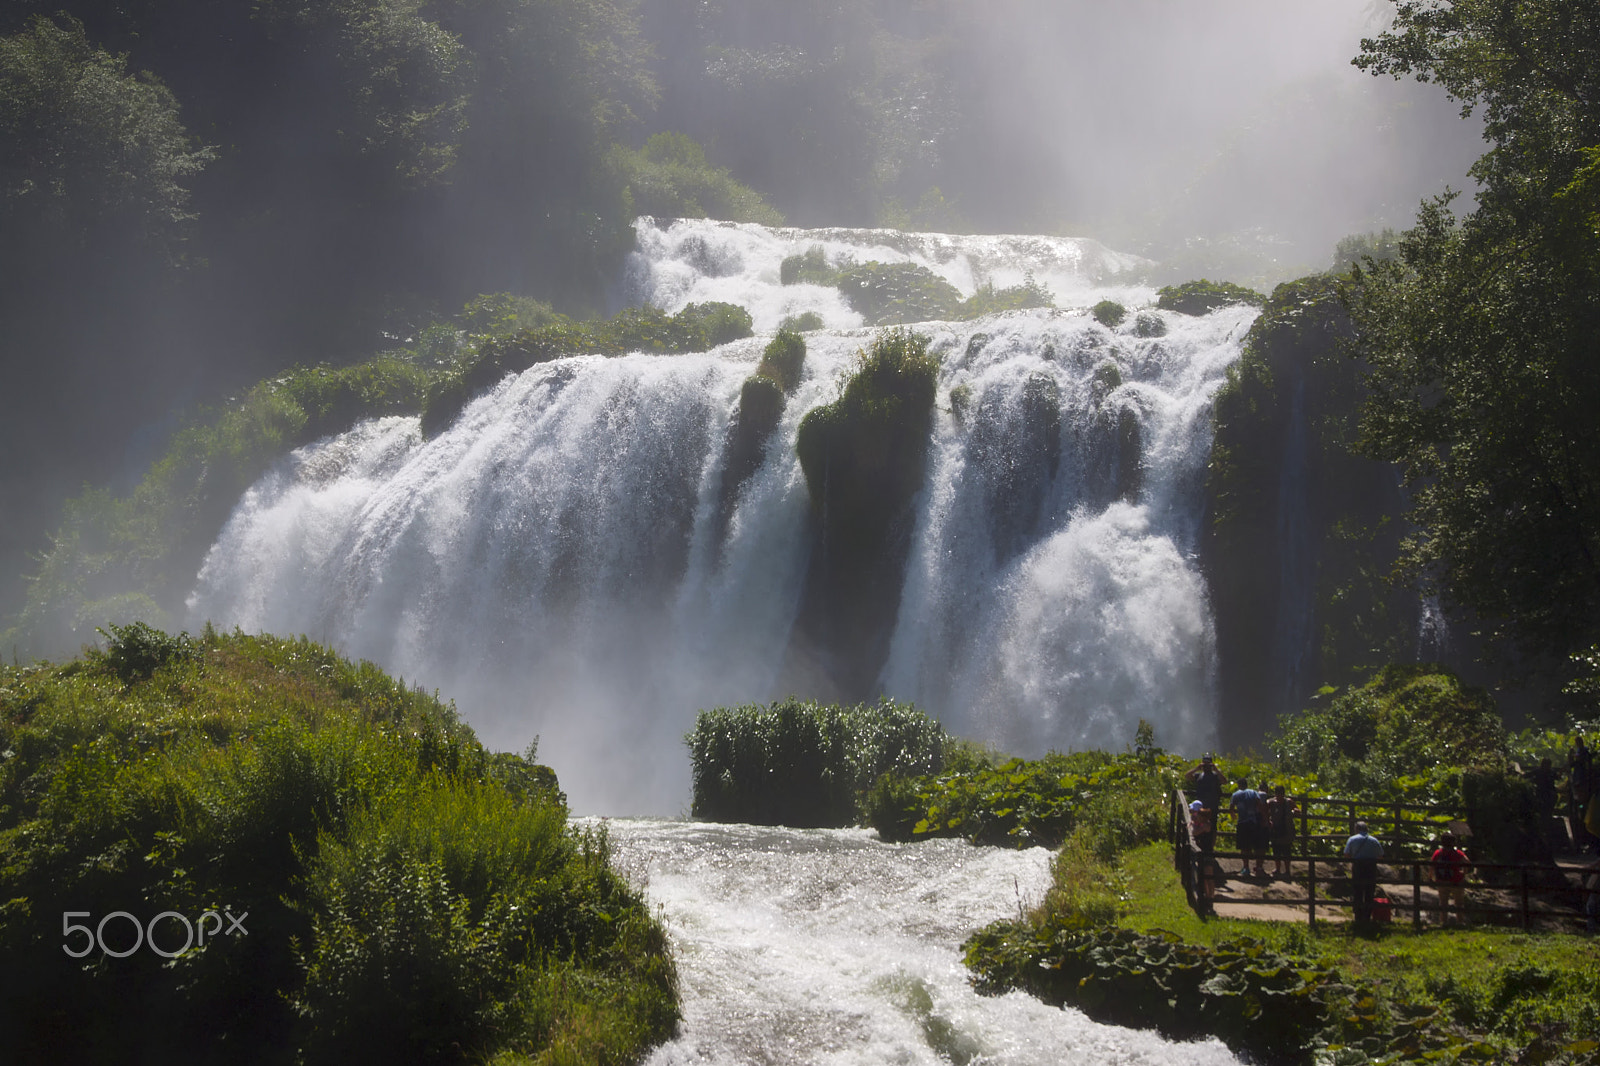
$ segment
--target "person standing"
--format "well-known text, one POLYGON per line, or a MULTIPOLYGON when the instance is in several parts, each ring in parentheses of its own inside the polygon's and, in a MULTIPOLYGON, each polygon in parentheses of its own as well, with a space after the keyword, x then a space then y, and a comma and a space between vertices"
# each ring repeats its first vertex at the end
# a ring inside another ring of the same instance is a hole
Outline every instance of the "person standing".
POLYGON ((1238 849, 1243 853, 1243 866, 1240 877, 1249 876, 1252 857, 1255 863, 1255 873, 1257 877, 1265 877, 1264 861, 1266 846, 1266 835, 1262 797, 1260 793, 1250 787, 1247 779, 1240 778, 1238 789, 1232 794, 1230 806, 1236 815, 1236 841, 1238 849))
POLYGON ((1552 837, 1551 827, 1558 798, 1556 783, 1556 773, 1549 757, 1543 757, 1531 775, 1534 786, 1539 836, 1542 841, 1549 843, 1552 837))
POLYGON ((1380 841, 1370 835, 1366 821, 1356 821, 1355 832, 1347 841, 1343 850, 1343 856, 1351 861, 1351 871, 1355 920, 1359 923, 1365 923, 1371 920, 1372 904, 1376 891, 1378 861, 1385 853, 1380 841))
POLYGON ((1214 814, 1220 809, 1224 778, 1211 753, 1206 753, 1203 757, 1202 762, 1187 773, 1186 780, 1190 785, 1193 796, 1214 814))
POLYGON ((1458 915, 1465 921, 1464 903, 1464 887, 1468 858, 1458 847, 1455 835, 1447 831, 1441 835, 1438 848, 1432 853, 1431 862, 1432 876, 1439 894, 1438 923, 1442 926, 1448 924, 1450 908, 1453 904, 1458 915))
POLYGON ((1288 878, 1291 873, 1290 861, 1294 831, 1294 816, 1299 810, 1292 798, 1286 795, 1285 785, 1277 785, 1265 802, 1266 810, 1266 824, 1271 852, 1274 859, 1274 877, 1288 878))

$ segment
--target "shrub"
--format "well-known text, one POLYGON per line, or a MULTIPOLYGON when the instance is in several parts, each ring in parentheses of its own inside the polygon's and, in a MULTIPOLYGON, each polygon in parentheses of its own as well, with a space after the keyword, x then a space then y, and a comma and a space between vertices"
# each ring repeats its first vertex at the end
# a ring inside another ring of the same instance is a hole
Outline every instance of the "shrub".
POLYGON ((767 706, 750 705, 699 712, 694 730, 686 738, 692 764, 694 816, 715 820, 809 827, 851 825, 858 819, 858 796, 883 774, 929 772, 941 766, 945 735, 940 725, 913 707, 889 701, 846 707, 790 699, 767 706))
POLYGON ((207 633, 190 641, 129 625, 113 641, 134 665, 124 686, 106 685, 110 654, 68 665, 0 669, 0 900, 0 1021, 11 1062, 96 1061, 131 1057, 183 1062, 341 1062, 379 1052, 387 1060, 420 1062, 501 1051, 536 1057, 575 1018, 613 1045, 589 1048, 580 1058, 624 1062, 670 1032, 677 1011, 672 966, 644 901, 609 869, 604 840, 571 831, 553 775, 511 754, 487 754, 448 705, 309 642, 207 633), (142 921, 169 909, 194 920, 206 909, 242 915, 246 936, 216 936, 167 960, 150 951, 75 961, 61 954, 60 925, 49 917, 63 908, 90 912, 86 922, 122 910, 142 921), (553 975, 571 984, 564 999, 538 992, 553 975))
POLYGON ((1167 286, 1158 290, 1158 308, 1194 316, 1203 315, 1221 307, 1237 304, 1246 304, 1257 307, 1264 307, 1267 301, 1265 296, 1250 289, 1231 283, 1210 281, 1203 279, 1174 286, 1167 286))
POLYGON ((983 285, 969 298, 963 302, 960 308, 960 317, 968 319, 1009 310, 1054 307, 1054 301, 1048 289, 1036 281, 1030 271, 1021 285, 996 290, 991 283, 983 285))
POLYGON ((854 310, 863 315, 869 325, 892 325, 962 317, 963 300, 958 289, 926 267, 910 263, 882 263, 871 261, 847 267, 839 272, 835 283, 854 310))
POLYGON ((186 632, 175 637, 156 629, 141 621, 124 626, 111 625, 111 633, 99 630, 108 640, 106 651, 94 656, 113 674, 126 684, 151 678, 157 670, 174 663, 199 661, 199 652, 186 632))
POLYGON ((1107 299, 1098 302, 1091 309, 1092 316, 1100 323, 1108 328, 1114 328, 1121 324, 1126 317, 1127 311, 1123 305, 1114 301, 1107 299))
POLYGON ((785 317, 780 326, 780 331, 805 332, 824 328, 825 323, 821 315, 814 311, 808 311, 800 314, 785 317))
POLYGON ((714 301, 697 304, 692 303, 683 308, 674 318, 688 329, 700 331, 701 336, 685 343, 686 350, 704 350, 753 335, 753 320, 748 311, 736 305, 714 301))
POLYGON ((798 387, 806 354, 806 343, 796 330, 781 329, 765 349, 756 373, 777 383, 785 394, 790 394, 798 387))
POLYGON ((952 387, 948 394, 951 414, 956 420, 958 424, 965 424, 971 406, 973 391, 971 385, 963 383, 952 387))
POLYGON ((652 135, 641 149, 634 150, 615 144, 605 156, 604 171, 610 182, 620 189, 618 195, 629 218, 635 213, 670 218, 715 218, 730 221, 782 225, 783 215, 766 203, 756 191, 735 180, 727 169, 710 165, 701 146, 683 133, 663 132, 652 135))
POLYGON ((830 286, 837 285, 841 271, 830 266, 820 245, 813 245, 804 252, 787 257, 780 263, 780 282, 784 285, 806 283, 830 286))

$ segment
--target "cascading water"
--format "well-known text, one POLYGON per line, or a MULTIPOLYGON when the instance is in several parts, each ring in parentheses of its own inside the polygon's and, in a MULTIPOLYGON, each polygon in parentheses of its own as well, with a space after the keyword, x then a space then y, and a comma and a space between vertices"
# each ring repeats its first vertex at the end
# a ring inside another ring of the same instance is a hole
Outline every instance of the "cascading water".
POLYGON ((520 748, 536 734, 578 810, 663 813, 686 807, 688 767, 680 739, 701 706, 774 699, 812 548, 808 495, 793 449, 800 417, 833 397, 871 333, 832 287, 779 284, 781 258, 820 244, 832 259, 918 261, 965 290, 1033 278, 1051 289, 1060 308, 919 326, 941 361, 940 402, 883 689, 936 713, 950 729, 1021 753, 1130 742, 1137 717, 1152 721, 1163 744, 1194 750, 1214 737, 1214 655, 1207 595, 1194 558, 1211 403, 1255 311, 1234 307, 1200 318, 1150 311, 1108 330, 1083 309, 1102 297, 1147 304, 1152 293, 1120 279, 1137 262, 1088 242, 1049 238, 959 237, 642 220, 626 281, 632 298, 675 310, 687 302, 721 298, 750 308, 759 331, 803 310, 820 313, 828 328, 808 333, 804 377, 766 451, 724 522, 717 520, 726 428, 767 337, 736 342, 700 356, 575 357, 532 367, 471 404, 448 430, 424 443, 414 419, 381 419, 296 451, 247 492, 207 559, 190 602, 194 622, 308 634, 449 693, 491 746, 520 748), (970 391, 959 417, 947 397, 959 385, 970 391))
POLYGON ((673 941, 685 1006, 678 1036, 647 1059, 650 1066, 739 1066, 979 1064, 986 1066, 1055 1066, 1060 1063, 1219 1066, 1238 1062, 1216 1041, 1176 1046, 1149 1033, 1098 1025, 1075 1010, 1057 1010, 1022 992, 987 998, 973 992, 958 952, 964 936, 1038 898, 1049 884, 1047 852, 973 847, 951 840, 885 846, 868 830, 795 830, 622 819, 609 824, 616 859, 658 903, 673 941))

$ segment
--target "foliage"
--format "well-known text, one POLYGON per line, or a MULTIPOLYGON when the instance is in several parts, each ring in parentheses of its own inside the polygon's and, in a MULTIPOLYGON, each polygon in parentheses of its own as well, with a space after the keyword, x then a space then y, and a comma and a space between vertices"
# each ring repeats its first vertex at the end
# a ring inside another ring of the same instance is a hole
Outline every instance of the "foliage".
POLYGON ((143 627, 123 627, 110 654, 59 666, 0 669, 0 895, 0 944, 11 963, 0 977, 0 1016, 18 1062, 93 1061, 130 1050, 178 1061, 344 1061, 379 1048, 391 1061, 435 1061, 468 1048, 533 1056, 568 1039, 574 1022, 588 1034, 581 1057, 618 1062, 670 1033, 676 1016, 674 979, 663 936, 641 897, 609 868, 604 837, 572 831, 552 775, 511 755, 486 753, 449 705, 313 643, 207 632, 187 643, 143 627), (150 951, 74 962, 61 954, 60 907, 101 915, 124 909, 142 920, 167 909, 194 918, 207 908, 242 916, 248 936, 217 937, 168 961, 150 951), (147 672, 120 669, 135 647, 167 650, 147 672))
POLYGON ((1481 187, 1475 210, 1458 219, 1447 195, 1425 205, 1395 257, 1354 271, 1350 287, 1352 309, 1370 368, 1361 442, 1369 454, 1399 464, 1406 475, 1416 533, 1407 539, 1405 561, 1420 578, 1484 620, 1491 648, 1512 640, 1534 656, 1550 655, 1559 673, 1567 656, 1595 642, 1600 626, 1600 447, 1591 426, 1600 391, 1592 341, 1600 327, 1600 154, 1599 12, 1580 0, 1548 0, 1512 5, 1486 0, 1461 0, 1451 4, 1401 2, 1389 31, 1364 43, 1357 65, 1374 73, 1436 82, 1469 113, 1481 113, 1490 149, 1471 170, 1481 187))
POLYGON ((669 218, 712 218, 777 226, 784 222, 782 214, 765 203, 757 192, 733 179, 728 170, 708 164, 703 147, 684 134, 664 132, 653 134, 639 151, 614 144, 607 154, 605 164, 609 178, 622 188, 621 198, 626 207, 624 214, 634 213, 669 218))
POLYGON ((951 414, 959 424, 964 424, 971 407, 973 391, 970 384, 963 383, 952 387, 949 392, 948 396, 951 414))
POLYGON ((1324 788, 1359 794, 1382 792, 1403 777, 1465 767, 1497 770, 1505 765, 1508 741, 1496 706, 1486 691, 1465 686, 1454 673, 1434 666, 1389 665, 1363 686, 1350 688, 1280 721, 1280 734, 1270 745, 1285 772, 1317 775, 1324 788))
POLYGON ((821 315, 814 311, 808 311, 797 315, 786 316, 780 325, 780 331, 805 332, 824 328, 825 323, 821 315))
POLYGON ((1415 654, 1419 602, 1412 585, 1390 579, 1401 531, 1394 515, 1403 508, 1392 467, 1355 454, 1356 421, 1363 398, 1359 365, 1348 356, 1352 330, 1334 276, 1314 275, 1278 286, 1246 337, 1242 353, 1215 398, 1213 448, 1206 481, 1210 518, 1202 546, 1214 594, 1224 705, 1258 710, 1231 717, 1238 741, 1270 727, 1272 715, 1294 706, 1315 682, 1351 683, 1381 664, 1415 654), (1298 586, 1314 603, 1309 623, 1295 633, 1292 619, 1281 617, 1286 590, 1298 586), (1272 664, 1300 660, 1297 693, 1272 664), (1291 633, 1301 646, 1287 648, 1291 633))
POLYGON ((785 394, 790 394, 798 387, 806 353, 806 344, 797 330, 781 329, 764 350, 755 374, 768 378, 777 383, 785 394))
POLYGON ((790 699, 767 705, 750 705, 699 712, 694 730, 685 737, 692 763, 694 816, 707 819, 805 827, 852 825, 858 820, 858 796, 883 774, 930 772, 942 765, 945 735, 941 726, 910 705, 899 705, 886 698, 877 703, 844 707, 790 699))
POLYGON ((1134 329, 1135 335, 1141 338, 1152 338, 1164 336, 1168 333, 1167 323, 1162 316, 1152 311, 1141 311, 1136 314, 1134 329))
POLYGON ((1215 282, 1202 279, 1175 286, 1167 286, 1158 290, 1157 308, 1190 315, 1203 315, 1222 307, 1240 304, 1262 307, 1267 301, 1265 296, 1242 286, 1227 282, 1215 282))
POLYGON ((199 649, 186 632, 174 637, 139 621, 125 626, 112 625, 110 634, 100 631, 108 638, 106 651, 91 653, 90 660, 100 662, 126 685, 151 678, 157 670, 185 661, 198 661, 199 649))
POLYGON ((1092 316, 1105 327, 1114 329, 1123 322, 1127 314, 1126 308, 1122 304, 1106 299, 1098 302, 1090 310, 1092 316))
POLYGON ((1009 310, 1054 307, 1054 300, 1048 289, 1036 280, 1030 272, 1026 276, 1022 284, 996 290, 990 282, 979 287, 972 297, 966 299, 961 306, 959 317, 968 319, 1009 310))
POLYGON ((785 257, 780 264, 780 282, 784 285, 808 283, 830 286, 836 285, 840 274, 839 270, 829 265, 822 245, 813 245, 804 252, 785 257))
POLYGON ((1346 273, 1353 267, 1363 264, 1367 259, 1384 260, 1396 258, 1399 251, 1399 235, 1392 229, 1386 227, 1380 232, 1349 235, 1339 240, 1336 245, 1333 260, 1332 272, 1336 274, 1346 273))
POLYGON ((1113 756, 1093 751, 1069 754, 1052 753, 1036 760, 1011 759, 999 764, 968 768, 949 767, 944 773, 920 776, 893 774, 875 783, 866 805, 866 821, 887 841, 903 841, 945 836, 961 837, 977 844, 1057 847, 1086 820, 1094 826, 1088 849, 1108 860, 1123 847, 1165 832, 1168 790, 1176 784, 1176 762, 1165 757, 1153 763, 1138 755, 1113 756))
POLYGON ((475 396, 479 395, 509 375, 560 357, 587 354, 621 355, 631 352, 698 352, 752 334, 752 321, 745 309, 718 301, 688 305, 673 316, 653 307, 624 309, 608 319, 579 322, 560 316, 538 327, 488 339, 470 356, 432 382, 421 414, 424 434, 433 436, 447 426, 475 396))
POLYGON ((0 39, 0 216, 8 235, 7 259, 30 246, 35 237, 75 243, 104 238, 103 226, 130 226, 138 238, 159 243, 174 240, 194 217, 188 208, 189 192, 183 183, 215 158, 214 150, 193 146, 178 116, 178 102, 169 89, 153 76, 128 73, 126 60, 91 44, 80 21, 63 14, 58 21, 35 15, 22 32, 0 39))
POLYGON ((28 598, 15 627, 4 635, 33 654, 57 653, 79 647, 98 627, 144 617, 158 623, 178 610, 207 548, 244 490, 288 450, 330 433, 341 431, 364 418, 419 411, 430 372, 409 360, 386 356, 343 368, 317 367, 297 368, 258 384, 219 412, 203 414, 173 435, 166 449, 128 496, 119 498, 102 489, 89 489, 68 504, 62 523, 28 581, 28 598))

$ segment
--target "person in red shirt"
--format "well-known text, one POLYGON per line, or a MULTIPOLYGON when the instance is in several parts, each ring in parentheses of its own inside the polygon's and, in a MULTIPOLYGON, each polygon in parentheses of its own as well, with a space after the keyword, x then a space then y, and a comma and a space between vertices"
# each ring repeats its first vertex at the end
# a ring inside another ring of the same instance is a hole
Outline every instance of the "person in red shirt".
POLYGON ((1448 924, 1450 908, 1454 906, 1458 914, 1465 920, 1463 907, 1465 879, 1469 860, 1465 853, 1456 847, 1456 836, 1448 831, 1441 835, 1438 848, 1432 853, 1431 860, 1432 875, 1438 891, 1439 901, 1437 920, 1440 925, 1448 924))

